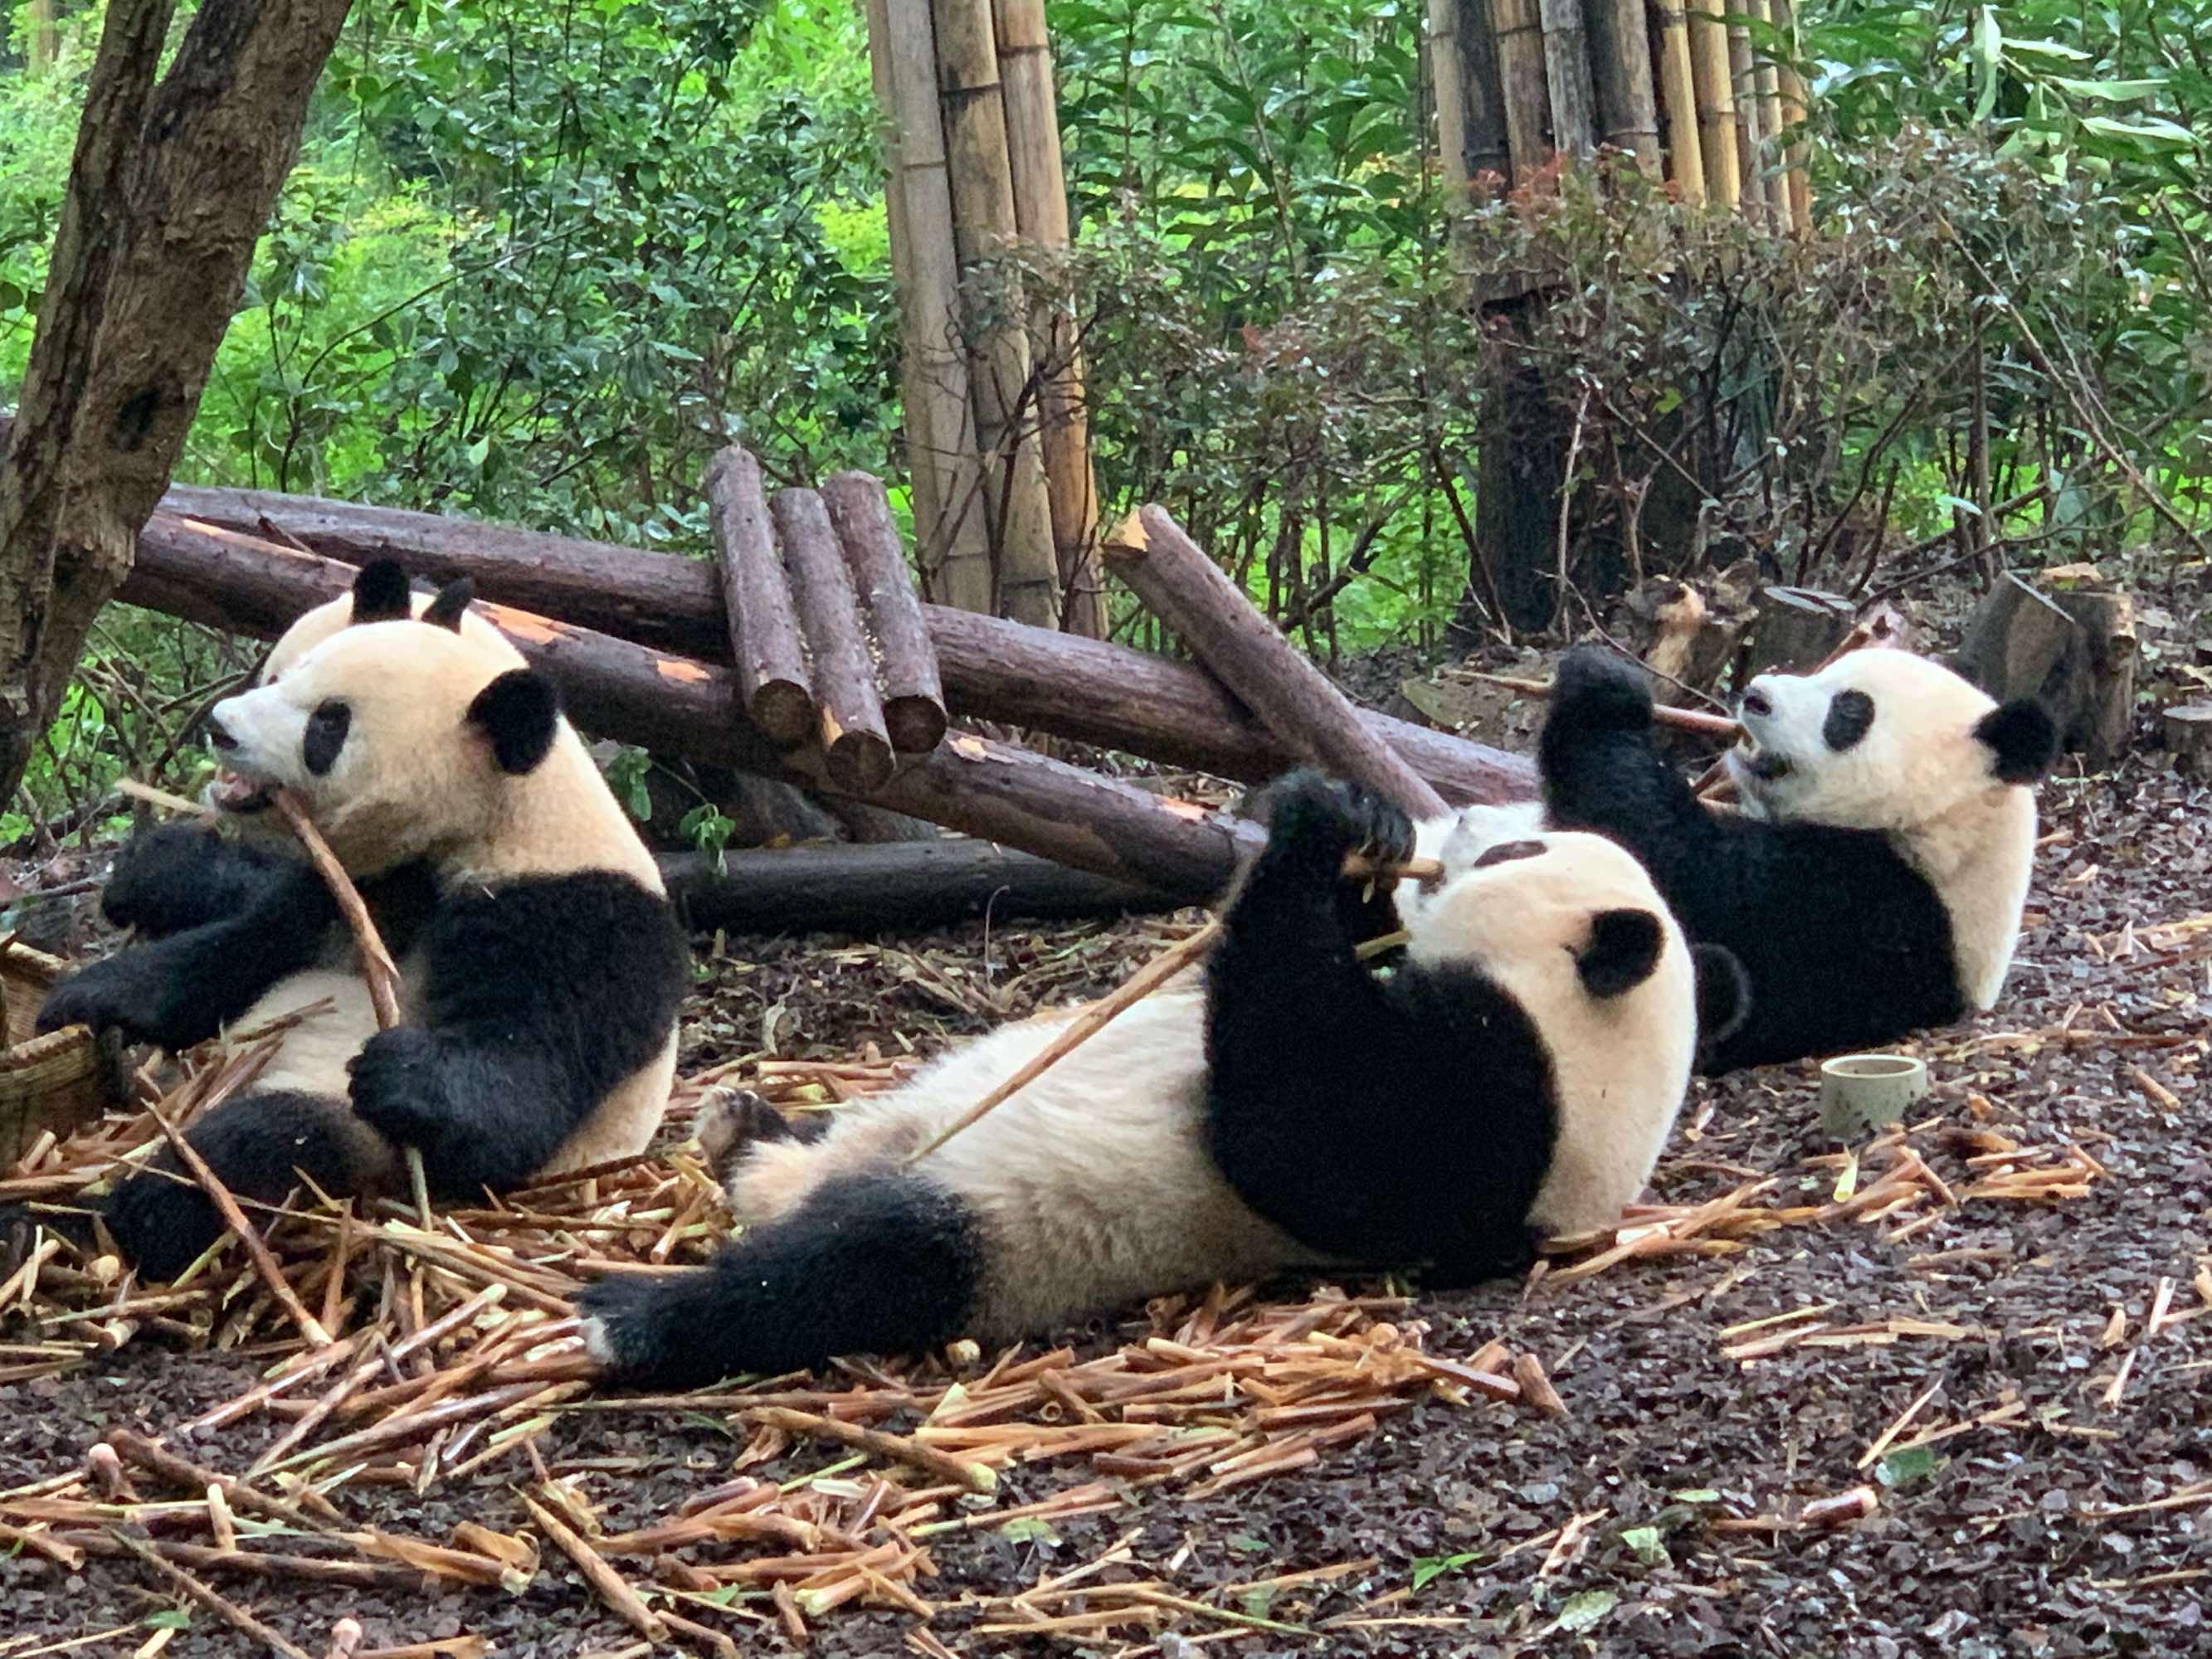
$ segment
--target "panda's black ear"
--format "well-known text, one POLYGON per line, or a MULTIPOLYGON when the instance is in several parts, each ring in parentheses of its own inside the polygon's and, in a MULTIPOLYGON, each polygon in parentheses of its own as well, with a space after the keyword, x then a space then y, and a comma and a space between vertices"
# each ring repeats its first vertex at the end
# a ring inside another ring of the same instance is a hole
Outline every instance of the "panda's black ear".
POLYGON ((472 578, 462 577, 442 587, 422 614, 421 620, 457 633, 460 630, 462 617, 472 602, 474 592, 472 578))
POLYGON ((1659 917, 1648 909, 1621 908, 1598 912, 1592 919, 1590 940, 1577 955, 1577 972, 1591 996, 1610 999, 1634 988, 1652 973, 1665 946, 1665 932, 1659 917))
POLYGON ((352 586, 352 622, 356 623, 404 619, 410 613, 410 596, 408 578, 398 561, 380 558, 362 566, 352 586))
POLYGON ((558 696, 550 681, 532 669, 518 668, 501 674, 475 697, 468 711, 468 720, 485 732, 500 768, 511 775, 527 775, 545 758, 556 735, 559 716, 558 696))
POLYGON ((1752 993, 1747 974, 1735 953, 1719 945, 1698 944, 1692 945, 1699 1049, 1705 1052, 1735 1035, 1742 1026, 1751 1012, 1752 993))
POLYGON ((2049 713, 2033 698, 2021 698, 2002 704, 1977 723, 1973 735, 1993 751, 1995 775, 2007 784, 2032 784, 2041 779, 2057 761, 2060 736, 2049 713))

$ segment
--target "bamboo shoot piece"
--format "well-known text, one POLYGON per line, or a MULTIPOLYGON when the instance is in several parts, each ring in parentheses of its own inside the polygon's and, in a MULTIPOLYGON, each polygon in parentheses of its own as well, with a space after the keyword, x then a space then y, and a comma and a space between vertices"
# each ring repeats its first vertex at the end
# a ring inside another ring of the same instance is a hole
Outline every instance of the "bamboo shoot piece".
POLYGON ((780 746, 791 747, 808 740, 817 728, 817 713, 789 584, 775 549, 758 463, 747 451, 732 445, 715 456, 706 476, 711 527, 739 695, 754 725, 780 746))

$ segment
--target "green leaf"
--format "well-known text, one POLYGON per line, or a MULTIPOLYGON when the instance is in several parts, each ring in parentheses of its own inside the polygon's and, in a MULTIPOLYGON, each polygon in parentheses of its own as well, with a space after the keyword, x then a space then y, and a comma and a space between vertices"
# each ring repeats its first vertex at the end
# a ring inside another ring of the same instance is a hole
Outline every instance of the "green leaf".
POLYGON ((1479 1553, 1470 1552, 1440 1557, 1417 1558, 1413 1563, 1412 1589, 1418 1591, 1443 1574, 1458 1570, 1474 1563, 1479 1559, 1479 1553))
POLYGON ((2126 101, 2154 95, 2166 89, 2169 83, 2165 79, 2112 80, 2095 81, 2054 76, 2051 84, 2074 96, 2113 102, 2126 101))
POLYGON ((2081 119, 2084 129, 2104 136, 2130 140, 2154 148, 2194 148, 2199 142, 2197 136, 2186 128, 2160 118, 2144 116, 2124 119, 2088 115, 2081 119))
POLYGON ((188 1630, 191 1624, 191 1613, 185 1608, 163 1609, 148 1615, 142 1622, 147 1626, 157 1629, 188 1630))
POLYGON ((1249 1534, 1236 1534, 1227 1540, 1229 1547, 1242 1553, 1253 1554, 1263 1554, 1267 1553, 1271 1547, 1265 1540, 1249 1534))
POLYGON ((1061 1541, 1060 1536, 1044 1518, 1034 1516, 1024 1516, 1010 1520, 998 1528, 1001 1537, 1015 1542, 1036 1542, 1055 1547, 1061 1541))
POLYGON ((1618 1605, 1619 1596, 1614 1591, 1593 1589, 1578 1593, 1563 1604, 1554 1621, 1554 1628, 1569 1632, 1581 1632, 1590 1628, 1605 1618, 1618 1605))
POLYGON ((1671 1559, 1665 1547, 1661 1529, 1655 1526, 1640 1526, 1624 1529, 1620 1535, 1622 1541, 1641 1563, 1648 1566, 1658 1566, 1668 1564, 1671 1559))
POLYGON ((1670 1495, 1675 1501, 1688 1504, 1714 1504, 1721 1501, 1721 1495, 1716 1489, 1692 1488, 1674 1492, 1670 1495))
POLYGON ((2007 51, 2015 55, 2024 53, 2078 62, 2090 62, 2092 55, 2088 52, 2063 43, 2048 40, 2011 39, 2004 43, 2007 51))
POLYGON ((1940 1462, 1932 1448, 1919 1446, 1904 1448, 1891 1451, 1880 1460, 1875 1468, 1876 1479, 1884 1486, 1894 1489, 1928 1477, 1940 1467, 1940 1462))
POLYGON ((1973 54, 1979 69, 1979 92, 1972 119, 1977 126, 1987 121, 1995 109, 1998 89, 1998 76, 2004 41, 1993 5, 1984 5, 1980 9, 1973 38, 1973 54))

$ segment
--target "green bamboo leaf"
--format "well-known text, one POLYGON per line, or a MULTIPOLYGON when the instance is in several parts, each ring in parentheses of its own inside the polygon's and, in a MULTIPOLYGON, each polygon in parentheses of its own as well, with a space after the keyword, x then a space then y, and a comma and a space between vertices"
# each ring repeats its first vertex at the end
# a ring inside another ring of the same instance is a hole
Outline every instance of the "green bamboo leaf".
POLYGON ((2199 143, 2197 137, 2188 129, 2169 120, 2145 115, 2125 119, 2089 115, 2081 118, 2084 129, 2105 137, 2130 140, 2154 148, 2193 148, 2199 143))
POLYGON ((2154 95, 2165 90, 2169 83, 2163 79, 2117 80, 2096 81, 2054 76, 2051 84, 2074 96, 2113 102, 2126 101, 2154 95))

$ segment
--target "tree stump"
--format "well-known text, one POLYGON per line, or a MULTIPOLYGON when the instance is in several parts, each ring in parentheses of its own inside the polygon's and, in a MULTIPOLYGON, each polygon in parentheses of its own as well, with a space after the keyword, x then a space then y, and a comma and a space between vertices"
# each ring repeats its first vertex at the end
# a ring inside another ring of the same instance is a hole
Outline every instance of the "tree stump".
POLYGON ((2125 593, 2084 589, 2047 593, 2015 574, 2006 574, 1971 618, 1955 659, 1960 671, 2001 702, 2027 696, 2040 700, 2059 727, 2065 750, 2081 753, 2093 768, 2103 769, 2126 752, 2131 734, 2136 656, 2132 599, 2125 593))
POLYGON ((1741 686, 1757 675, 1769 671, 1806 672, 1826 659, 1850 634, 1855 617, 1855 605, 1842 596, 1808 588, 1774 586, 1761 589, 1753 599, 1754 618, 1736 682, 1741 686))
POLYGON ((1617 635, 1634 648, 1653 676, 1655 698, 1671 706, 1686 706, 1697 702, 1695 693, 1713 691, 1741 647, 1751 619, 1750 613, 1718 593, 1711 594, 1686 582, 1667 577, 1645 583, 1622 604, 1626 620, 1617 635))
POLYGON ((2162 714, 2163 732, 2167 750, 2176 762, 2198 775, 2212 769, 2212 703, 2198 702, 2169 707, 2162 714))

